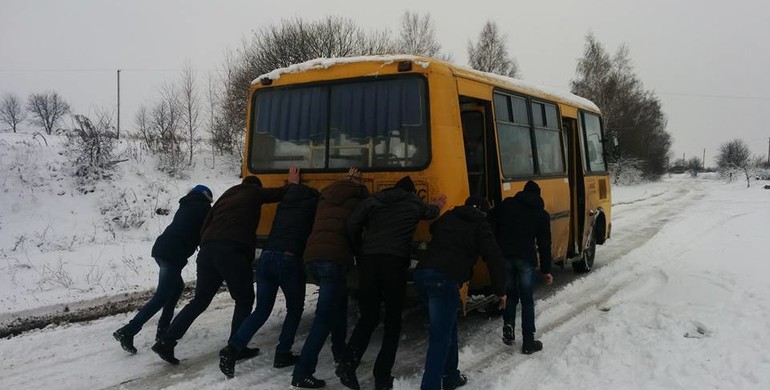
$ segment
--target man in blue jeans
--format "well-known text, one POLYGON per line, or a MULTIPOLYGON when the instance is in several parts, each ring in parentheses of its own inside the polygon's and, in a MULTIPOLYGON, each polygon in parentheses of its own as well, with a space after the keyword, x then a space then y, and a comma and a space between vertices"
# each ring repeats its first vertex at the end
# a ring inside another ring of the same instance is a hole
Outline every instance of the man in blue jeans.
POLYGON ((347 328, 347 271, 353 264, 353 254, 347 235, 347 220, 360 201, 369 195, 367 188, 363 185, 361 175, 356 168, 350 168, 345 179, 336 181, 324 188, 321 192, 311 235, 308 239, 304 255, 308 275, 318 284, 318 297, 314 320, 298 360, 295 364, 291 384, 296 387, 305 388, 320 388, 325 386, 325 381, 314 377, 319 353, 330 333, 332 337, 332 351, 335 361, 339 361, 345 349, 345 340, 347 328))
MULTIPOLYGON (((230 337, 234 335, 252 311, 255 297, 252 268, 256 246, 256 231, 261 215, 261 206, 266 203, 276 203, 282 200, 289 187, 299 183, 299 173, 297 167, 290 167, 287 185, 276 188, 263 188, 261 181, 257 176, 246 176, 240 184, 232 187, 221 195, 208 214, 201 229, 201 240, 200 249, 196 262, 197 267, 196 272, 197 279, 194 297, 177 315, 171 323, 165 335, 158 340, 151 348, 160 358, 172 364, 179 364, 179 360, 175 357, 174 348, 200 314, 206 310, 224 282, 235 303, 231 322, 230 337)), ((245 348, 238 357, 244 359, 256 356, 259 352, 258 348, 245 348)))
POLYGON ((504 263, 494 237, 493 230, 486 218, 486 212, 490 209, 486 199, 478 197, 469 197, 463 206, 458 206, 447 212, 430 226, 432 238, 424 255, 414 272, 414 280, 416 288, 428 310, 430 325, 429 343, 421 386, 422 390, 454 389, 466 384, 468 379, 458 369, 457 311, 460 305, 459 294, 460 286, 471 278, 473 266, 480 255, 485 260, 492 280, 492 290, 499 298, 499 308, 504 308, 506 303, 504 263))
POLYGON ((304 307, 305 291, 305 278, 302 258, 307 239, 311 231, 318 201, 318 191, 300 183, 289 188, 278 206, 268 239, 258 260, 255 265, 255 272, 257 304, 254 312, 249 315, 240 327, 237 333, 230 338, 228 345, 220 351, 220 369, 227 377, 232 378, 237 357, 269 317, 274 306, 278 289, 283 292, 286 306, 286 314, 274 358, 274 367, 281 368, 293 365, 299 356, 291 354, 291 350, 304 307))
POLYGON ((157 325, 156 339, 162 337, 171 322, 176 305, 184 288, 184 282, 181 275, 182 269, 186 266, 188 259, 194 252, 200 240, 200 229, 210 209, 213 198, 211 190, 203 185, 196 185, 190 192, 179 200, 180 207, 175 214, 171 223, 156 240, 152 248, 152 255, 159 267, 159 276, 158 285, 152 298, 143 306, 129 323, 113 333, 113 337, 119 342, 124 350, 132 354, 137 352, 133 342, 134 336, 139 333, 145 323, 162 308, 162 312, 157 325))
POLYGON ((538 265, 538 259, 535 249, 539 254, 539 266, 547 284, 552 283, 551 266, 552 260, 551 247, 550 216, 544 208, 544 202, 540 195, 540 187, 533 181, 528 181, 522 190, 513 197, 505 199, 494 211, 493 215, 499 244, 507 263, 508 277, 507 293, 509 298, 508 305, 504 313, 503 342, 507 345, 513 345, 515 320, 517 303, 521 301, 522 313, 522 331, 523 339, 521 351, 526 355, 542 350, 542 343, 534 338, 535 330, 534 287, 535 269, 538 265))

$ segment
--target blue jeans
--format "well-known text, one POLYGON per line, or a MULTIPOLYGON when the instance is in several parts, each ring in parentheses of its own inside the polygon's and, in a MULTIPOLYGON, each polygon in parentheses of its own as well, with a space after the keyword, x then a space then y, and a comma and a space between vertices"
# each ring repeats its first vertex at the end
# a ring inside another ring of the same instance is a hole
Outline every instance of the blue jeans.
POLYGON ((534 287, 535 267, 528 261, 522 259, 506 258, 506 262, 508 273, 508 284, 506 288, 507 297, 507 305, 504 312, 504 324, 514 326, 516 313, 516 308, 519 301, 521 302, 522 310, 522 335, 530 335, 535 334, 534 287))
POLYGON ((284 295, 286 306, 286 314, 276 350, 278 352, 290 352, 301 318, 304 307, 305 289, 305 279, 301 259, 297 259, 294 255, 281 251, 263 251, 255 265, 256 295, 257 304, 255 309, 241 325, 236 334, 231 337, 229 344, 239 351, 245 348, 254 335, 268 319, 274 306, 279 287, 284 295))
POLYGON ((162 308, 162 312, 157 327, 159 332, 164 332, 168 327, 172 319, 176 305, 180 297, 184 287, 184 283, 181 274, 183 266, 179 266, 172 262, 158 258, 154 258, 159 267, 159 278, 157 287, 155 292, 151 299, 141 308, 135 316, 124 328, 126 332, 132 335, 138 334, 144 324, 162 308))
POLYGON ((423 302, 428 309, 430 325, 429 343, 427 352, 424 372, 420 389, 427 390, 438 390, 442 388, 442 376, 456 377, 459 373, 458 368, 457 313, 460 304, 459 295, 459 284, 442 273, 434 269, 428 268, 419 268, 414 271, 413 279, 418 292, 423 302))
POLYGON ((294 368, 293 378, 300 380, 313 375, 317 366, 318 356, 328 336, 331 332, 332 340, 332 350, 335 360, 341 359, 344 351, 347 325, 347 268, 332 261, 320 260, 307 263, 307 273, 319 284, 318 296, 315 317, 309 333, 302 349, 300 357, 294 368))

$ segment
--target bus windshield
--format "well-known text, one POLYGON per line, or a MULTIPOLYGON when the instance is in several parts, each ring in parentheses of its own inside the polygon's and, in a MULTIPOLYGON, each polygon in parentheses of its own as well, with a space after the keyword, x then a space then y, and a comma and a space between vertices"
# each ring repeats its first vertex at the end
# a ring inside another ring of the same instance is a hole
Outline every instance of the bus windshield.
POLYGON ((253 172, 283 171, 292 165, 315 171, 346 169, 351 166, 374 170, 399 170, 420 169, 426 167, 430 159, 426 83, 422 77, 407 77, 351 81, 339 83, 280 88, 267 88, 256 91, 253 101, 249 153, 249 165, 253 172))

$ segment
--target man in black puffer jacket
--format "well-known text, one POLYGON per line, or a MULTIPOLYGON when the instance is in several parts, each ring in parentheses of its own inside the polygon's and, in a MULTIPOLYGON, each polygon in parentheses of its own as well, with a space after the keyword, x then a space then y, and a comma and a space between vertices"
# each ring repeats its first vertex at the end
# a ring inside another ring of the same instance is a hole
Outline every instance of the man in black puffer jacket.
MULTIPOLYGON (((251 312, 255 295, 253 284, 252 264, 256 247, 256 231, 261 215, 261 206, 266 203, 275 203, 281 201, 289 186, 299 184, 299 171, 297 167, 290 167, 287 186, 275 188, 263 188, 260 179, 252 175, 244 178, 243 182, 225 191, 212 208, 202 226, 200 250, 196 260, 197 268, 196 272, 197 280, 194 297, 177 315, 170 325, 165 335, 152 346, 152 350, 169 363, 178 364, 179 360, 174 356, 174 348, 195 320, 209 305, 224 281, 228 290, 235 303, 231 325, 231 337, 236 333, 242 323, 251 312)), ((255 356, 259 353, 259 349, 244 348, 239 358, 247 358, 255 356)))
POLYGON ((270 233, 264 248, 254 267, 255 271, 257 305, 255 309, 246 319, 235 334, 231 336, 227 346, 220 351, 220 370, 228 377, 232 378, 237 357, 269 317, 274 306, 279 287, 285 298, 286 312, 274 358, 274 367, 281 368, 293 365, 299 356, 291 354, 291 350, 304 308, 305 292, 305 281, 303 255, 307 239, 311 232, 318 202, 319 192, 315 189, 302 184, 290 186, 277 209, 270 233))
POLYGON ((163 336, 171 321, 176 305, 184 287, 181 272, 200 242, 200 229, 211 207, 212 193, 210 189, 203 185, 197 185, 186 195, 179 200, 180 207, 175 214, 171 223, 155 241, 151 253, 160 268, 158 285, 152 298, 145 304, 128 324, 113 333, 113 337, 120 342, 123 349, 133 354, 137 352, 133 344, 133 338, 141 329, 144 324, 162 308, 162 313, 157 326, 156 339, 163 336))
POLYGON ((463 283, 471 279, 474 265, 480 255, 486 262, 492 284, 492 291, 500 298, 499 307, 504 308, 506 303, 505 288, 505 264, 495 240, 493 231, 485 216, 489 208, 487 200, 479 197, 469 197, 463 206, 455 207, 433 223, 430 228, 432 238, 427 250, 414 273, 415 286, 428 310, 430 325, 429 342, 421 388, 425 390, 454 389, 466 384, 467 378, 458 369, 457 312, 460 304, 459 290, 463 283))
POLYGON ((357 254, 357 263, 359 274, 359 296, 360 318, 348 342, 344 359, 336 371, 344 386, 354 389, 360 388, 355 372, 368 345, 372 334, 379 322, 381 302, 385 307, 384 330, 382 345, 373 369, 376 389, 390 389, 393 385, 392 371, 400 336, 401 318, 404 302, 408 268, 411 256, 411 244, 419 221, 437 218, 446 198, 443 194, 426 205, 416 194, 415 185, 409 176, 405 176, 392 187, 381 191, 363 201, 348 219, 348 229, 351 243, 357 254))
POLYGON ((504 313, 503 342, 512 346, 514 338, 514 325, 517 303, 521 300, 522 312, 522 332, 523 338, 522 353, 529 354, 542 350, 542 343, 534 338, 535 328, 534 295, 535 269, 538 265, 537 248, 540 270, 548 284, 552 283, 551 266, 552 261, 551 246, 550 218, 544 207, 544 202, 540 195, 540 187, 533 181, 528 181, 525 185, 523 191, 518 192, 514 197, 506 199, 493 211, 498 241, 508 268, 508 280, 507 293, 509 298, 508 305, 504 313))

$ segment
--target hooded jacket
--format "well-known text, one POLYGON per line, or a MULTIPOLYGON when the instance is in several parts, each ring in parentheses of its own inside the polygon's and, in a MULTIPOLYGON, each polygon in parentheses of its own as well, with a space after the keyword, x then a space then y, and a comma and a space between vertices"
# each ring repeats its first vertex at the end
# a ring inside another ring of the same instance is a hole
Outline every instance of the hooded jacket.
POLYGON ((223 243, 234 246, 244 254, 253 253, 256 248, 256 231, 261 215, 261 205, 267 203, 274 203, 281 200, 289 187, 295 184, 277 188, 263 188, 260 184, 241 183, 230 188, 221 195, 210 211, 201 230, 201 246, 210 243, 223 243))
POLYGON ((344 266, 351 266, 353 262, 353 255, 347 235, 347 219, 362 199, 366 198, 369 194, 365 186, 349 180, 339 180, 330 184, 321 191, 311 234, 308 239, 303 257, 306 262, 318 260, 329 260, 344 266))
POLYGON ((511 198, 507 198, 493 210, 497 239, 503 254, 506 258, 515 258, 527 260, 534 266, 538 266, 538 260, 536 254, 536 246, 539 253, 541 273, 550 273, 552 260, 551 247, 550 216, 544 208, 544 203, 541 197, 533 192, 521 191, 511 198))
POLYGON ((200 229, 211 207, 210 201, 200 192, 192 191, 179 200, 179 208, 176 212, 171 222, 156 240, 152 248, 152 256, 169 261, 181 267, 185 266, 189 257, 193 254, 200 241, 200 229))
POLYGON ((312 228, 317 206, 319 193, 316 189, 301 184, 290 186, 282 200, 278 205, 274 220, 264 250, 285 251, 293 253, 298 259, 302 259, 303 254, 307 240, 312 228))
POLYGON ((457 206, 443 215, 430 226, 432 238, 424 255, 418 264, 418 268, 430 268, 438 270, 451 279, 461 284, 469 280, 472 276, 473 267, 479 255, 486 261, 492 283, 492 289, 495 294, 500 296, 505 294, 506 277, 505 265, 496 242, 492 228, 483 213, 471 206, 457 206))
POLYGON ((364 256, 385 254, 406 259, 410 258, 412 241, 419 220, 433 219, 439 216, 440 211, 437 206, 425 204, 416 194, 398 187, 393 187, 381 191, 361 202, 348 220, 348 229, 351 245, 364 256))

